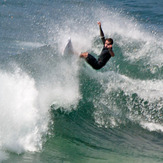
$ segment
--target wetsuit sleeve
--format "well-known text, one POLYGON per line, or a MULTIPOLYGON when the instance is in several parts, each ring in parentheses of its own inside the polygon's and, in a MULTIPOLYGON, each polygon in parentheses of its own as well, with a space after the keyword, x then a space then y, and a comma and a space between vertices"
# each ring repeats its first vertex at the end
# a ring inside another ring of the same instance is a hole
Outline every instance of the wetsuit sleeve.
POLYGON ((102 29, 100 25, 99 27, 100 29, 100 33, 101 39, 103 43, 104 46, 105 43, 105 37, 102 29))

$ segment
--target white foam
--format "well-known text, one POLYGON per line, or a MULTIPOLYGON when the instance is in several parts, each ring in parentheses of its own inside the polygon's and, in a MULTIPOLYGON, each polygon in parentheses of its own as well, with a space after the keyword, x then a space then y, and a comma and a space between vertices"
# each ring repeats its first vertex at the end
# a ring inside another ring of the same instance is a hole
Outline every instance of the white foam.
POLYGON ((81 96, 79 88, 79 81, 78 74, 79 72, 78 57, 74 56, 71 56, 73 57, 66 60, 66 59, 61 61, 59 65, 56 67, 55 67, 54 71, 56 70, 57 73, 53 74, 54 82, 55 83, 51 83, 48 87, 47 86, 44 92, 48 92, 50 96, 49 97, 49 101, 50 99, 52 100, 51 102, 57 107, 55 108, 62 107, 67 111, 71 111, 72 107, 74 110, 78 104, 79 100, 80 100, 81 96), (51 95, 51 98, 50 97, 51 95))
POLYGON ((124 91, 126 94, 131 93, 131 94, 136 93, 137 93, 139 97, 145 100, 151 101, 151 102, 153 101, 160 100, 163 96, 162 88, 163 82, 162 80, 137 80, 131 79, 127 77, 123 77, 123 78, 125 82, 125 83, 122 84, 121 87, 124 91))
MULTIPOLYGON (((38 107, 38 92, 35 86, 35 81, 26 74, 21 72, 22 71, 18 70, 13 74, 0 72, 0 82, 1 80, 0 89, 0 113, 1 111, 0 118, 0 149, 1 155, 5 151, 11 151, 19 154, 26 151, 39 151, 42 147, 42 136, 47 130, 46 126, 49 120, 42 121, 42 116, 38 107)), ((3 156, 6 157, 6 155, 3 156)))
MULTIPOLYGON (((119 124, 124 123, 125 123, 124 118, 124 117, 120 117, 122 116, 124 111, 123 108, 123 104, 121 108, 116 102, 115 98, 119 98, 119 95, 123 92, 124 99, 126 95, 127 100, 126 104, 128 108, 129 112, 124 116, 126 116, 125 119, 130 119, 130 120, 135 122, 140 123, 143 118, 144 122, 144 123, 157 122, 157 125, 149 126, 151 131, 153 129, 159 129, 159 127, 162 132, 160 125, 161 127, 161 123, 159 123, 159 119, 161 119, 161 117, 159 117, 161 113, 160 112, 163 106, 163 94, 162 90, 163 82, 162 80, 142 80, 129 78, 129 77, 112 72, 108 72, 104 73, 100 73, 96 76, 95 77, 104 86, 106 91, 104 91, 104 93, 100 95, 99 99, 95 99, 94 103, 94 107, 98 109, 94 112, 94 117, 96 122, 99 126, 112 127, 118 126, 119 124), (138 106, 139 111, 143 111, 139 114, 137 112, 137 110, 135 110, 134 105, 138 106), (136 95, 138 101, 133 101, 133 95, 136 95), (107 82, 108 84, 106 85, 103 83, 107 82), (145 101, 147 104, 146 106, 144 103, 145 101), (116 97, 114 94, 116 91, 116 97), (153 116, 152 113, 156 113, 153 116), (113 92, 113 97, 112 98, 112 94, 113 92)), ((121 100, 123 99, 118 99, 121 100)), ((125 108, 125 103, 124 106, 125 108)))
POLYGON ((146 100, 150 102, 153 102, 157 100, 161 100, 163 96, 162 88, 163 82, 162 80, 146 80, 134 79, 127 77, 127 76, 114 73, 111 72, 104 75, 106 75, 105 79, 108 75, 109 80, 107 93, 113 90, 119 90, 119 89, 124 91, 125 95, 131 95, 135 93, 142 99, 146 100))
POLYGON ((158 123, 146 122, 140 122, 141 126, 144 128, 148 129, 150 131, 159 131, 163 132, 163 125, 158 123))

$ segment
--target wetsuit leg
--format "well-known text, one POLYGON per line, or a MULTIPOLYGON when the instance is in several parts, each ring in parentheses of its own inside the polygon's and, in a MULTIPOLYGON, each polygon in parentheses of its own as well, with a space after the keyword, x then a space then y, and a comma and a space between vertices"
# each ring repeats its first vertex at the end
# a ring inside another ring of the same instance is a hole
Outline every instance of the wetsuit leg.
POLYGON ((87 63, 91 65, 94 69, 100 69, 101 68, 96 58, 94 57, 90 54, 88 54, 88 57, 86 59, 87 63))

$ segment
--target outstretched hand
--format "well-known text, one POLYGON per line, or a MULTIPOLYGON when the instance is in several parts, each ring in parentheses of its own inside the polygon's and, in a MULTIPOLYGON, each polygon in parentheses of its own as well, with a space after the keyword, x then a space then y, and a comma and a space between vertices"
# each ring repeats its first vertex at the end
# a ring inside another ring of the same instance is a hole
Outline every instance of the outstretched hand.
POLYGON ((98 21, 97 23, 100 27, 101 26, 101 22, 98 21))

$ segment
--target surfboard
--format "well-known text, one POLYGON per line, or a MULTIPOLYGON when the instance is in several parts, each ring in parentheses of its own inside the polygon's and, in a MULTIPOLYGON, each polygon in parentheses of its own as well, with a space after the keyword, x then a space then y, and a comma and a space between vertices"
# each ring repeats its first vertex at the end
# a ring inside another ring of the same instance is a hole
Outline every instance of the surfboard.
POLYGON ((70 55, 74 54, 74 50, 72 45, 71 38, 69 38, 65 46, 63 53, 63 55, 70 55))

